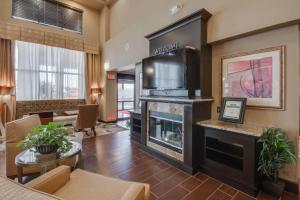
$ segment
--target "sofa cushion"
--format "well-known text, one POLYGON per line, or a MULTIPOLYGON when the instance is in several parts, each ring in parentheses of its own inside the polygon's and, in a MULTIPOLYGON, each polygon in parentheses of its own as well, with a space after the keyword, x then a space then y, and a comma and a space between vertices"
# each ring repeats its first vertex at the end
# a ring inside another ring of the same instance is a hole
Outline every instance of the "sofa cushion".
POLYGON ((60 198, 44 193, 28 188, 24 186, 6 178, 0 176, 0 199, 3 200, 61 200, 60 198))
POLYGON ((71 173, 70 181, 63 187, 53 194, 66 200, 97 199, 113 200, 127 199, 125 200, 145 199, 145 189, 144 184, 137 183, 124 181, 112 178, 107 177, 97 174, 92 173, 78 169, 71 173))
POLYGON ((80 111, 76 110, 68 110, 70 111, 65 111, 64 113, 69 116, 72 115, 78 115, 78 112, 80 111))
POLYGON ((76 121, 77 117, 77 115, 71 115, 69 116, 60 116, 54 117, 53 121, 57 123, 60 123, 64 125, 71 125, 76 121))

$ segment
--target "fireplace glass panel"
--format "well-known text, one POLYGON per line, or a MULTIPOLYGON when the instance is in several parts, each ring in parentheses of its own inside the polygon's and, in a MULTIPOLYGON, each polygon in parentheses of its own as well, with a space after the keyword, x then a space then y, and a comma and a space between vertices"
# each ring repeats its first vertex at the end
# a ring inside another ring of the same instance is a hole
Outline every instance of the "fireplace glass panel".
POLYGON ((150 121, 149 140, 160 145, 178 152, 182 153, 182 117, 179 115, 170 114, 166 113, 153 112, 150 116, 150 121))

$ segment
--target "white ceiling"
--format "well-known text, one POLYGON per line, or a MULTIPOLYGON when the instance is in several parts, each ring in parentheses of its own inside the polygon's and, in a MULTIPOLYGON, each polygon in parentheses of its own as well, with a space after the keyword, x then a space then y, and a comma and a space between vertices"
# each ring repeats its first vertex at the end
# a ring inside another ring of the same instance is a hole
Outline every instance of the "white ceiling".
POLYGON ((111 5, 117 1, 118 0, 73 0, 73 1, 81 4, 88 7, 98 10, 100 10, 106 5, 110 6, 111 5))

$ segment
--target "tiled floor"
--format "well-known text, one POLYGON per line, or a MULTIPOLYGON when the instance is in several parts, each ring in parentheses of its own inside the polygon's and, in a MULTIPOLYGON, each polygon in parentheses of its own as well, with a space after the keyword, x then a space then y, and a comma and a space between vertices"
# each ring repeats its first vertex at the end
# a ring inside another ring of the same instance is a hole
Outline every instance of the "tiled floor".
MULTIPOLYGON (((85 139, 83 149, 83 162, 79 164, 81 168, 90 171, 127 180, 149 183, 151 187, 151 199, 176 200, 180 199, 191 200, 249 200, 253 200, 255 199, 225 184, 202 173, 191 176, 175 168, 164 162, 157 159, 142 151, 137 143, 131 141, 129 135, 128 130, 124 132, 118 133, 92 138, 85 139)), ((298 199, 296 195, 289 193, 284 193, 282 200, 294 200, 298 199)), ((263 200, 274 200, 276 199, 263 193, 259 193, 258 199, 263 200)), ((3 160, 4 162, 4 154, 0 154, 0 173, 4 174, 3 160)))

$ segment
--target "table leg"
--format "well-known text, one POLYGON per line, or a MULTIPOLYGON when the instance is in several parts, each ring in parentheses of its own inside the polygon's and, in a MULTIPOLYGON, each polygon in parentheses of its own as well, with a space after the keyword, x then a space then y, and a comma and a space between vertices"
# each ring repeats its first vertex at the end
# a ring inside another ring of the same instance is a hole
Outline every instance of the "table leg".
POLYGON ((17 170, 18 182, 21 183, 22 183, 23 171, 23 167, 19 166, 17 166, 17 170))
POLYGON ((76 166, 78 168, 84 168, 84 165, 82 157, 82 153, 81 151, 78 155, 78 162, 76 166))

